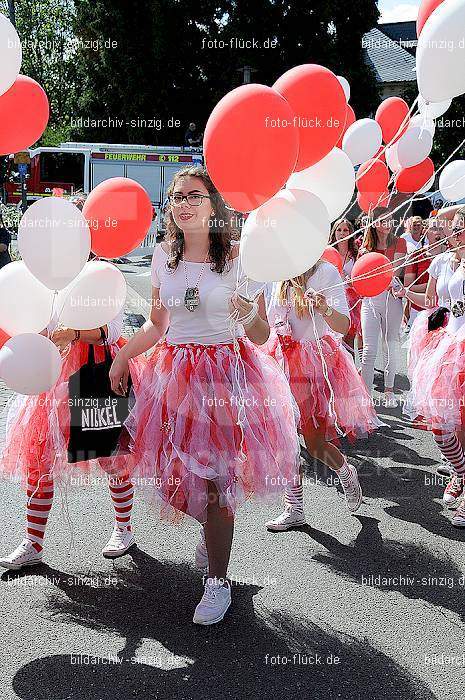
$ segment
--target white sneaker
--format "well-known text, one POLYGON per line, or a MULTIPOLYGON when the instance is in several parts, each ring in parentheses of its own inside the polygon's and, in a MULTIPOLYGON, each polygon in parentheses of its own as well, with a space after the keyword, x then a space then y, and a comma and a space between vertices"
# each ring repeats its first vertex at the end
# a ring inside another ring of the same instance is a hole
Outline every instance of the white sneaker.
POLYGON ((302 511, 293 509, 290 507, 286 507, 284 511, 275 519, 267 522, 265 526, 269 531, 278 532, 285 531, 294 527, 298 527, 306 524, 305 516, 302 511))
POLYGON ((465 527, 465 500, 462 500, 461 504, 456 511, 452 519, 452 524, 456 527, 465 527))
POLYGON ((200 539, 196 547, 195 554, 195 567, 199 569, 204 570, 208 569, 208 554, 206 546, 204 531, 203 526, 200 531, 200 539))
POLYGON ((231 604, 231 588, 228 581, 223 582, 214 578, 208 578, 206 582, 203 596, 194 613, 193 622, 200 625, 211 625, 221 621, 231 604))
POLYGON ((13 570, 19 570, 23 567, 37 565, 42 563, 43 552, 38 553, 30 540, 25 539, 8 557, 0 559, 0 566, 6 569, 13 570))
POLYGON ((362 503, 363 496, 356 469, 352 464, 346 463, 351 473, 350 485, 345 487, 341 482, 345 497, 347 506, 350 512, 353 512, 357 511, 362 503))
POLYGON ((103 556, 106 558, 117 558, 123 556, 135 543, 135 538, 133 532, 126 529, 123 530, 116 526, 115 526, 109 541, 102 551, 103 556))

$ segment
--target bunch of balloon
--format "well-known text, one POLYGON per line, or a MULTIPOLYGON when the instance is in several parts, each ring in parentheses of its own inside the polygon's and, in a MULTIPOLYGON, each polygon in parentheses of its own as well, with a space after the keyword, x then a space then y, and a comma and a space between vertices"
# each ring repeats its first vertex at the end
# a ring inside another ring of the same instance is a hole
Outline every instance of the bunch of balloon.
POLYGON ((240 246, 241 261, 247 275, 255 281, 264 282, 291 278, 305 272, 320 258, 328 243, 331 222, 341 215, 351 201, 355 185, 353 165, 345 153, 337 146, 351 118, 348 103, 351 88, 346 80, 324 67, 314 64, 306 64, 290 69, 270 87, 256 84, 242 86, 224 96, 214 109, 207 123, 204 138, 204 151, 207 169, 213 181, 229 206, 249 215, 243 227, 240 246))

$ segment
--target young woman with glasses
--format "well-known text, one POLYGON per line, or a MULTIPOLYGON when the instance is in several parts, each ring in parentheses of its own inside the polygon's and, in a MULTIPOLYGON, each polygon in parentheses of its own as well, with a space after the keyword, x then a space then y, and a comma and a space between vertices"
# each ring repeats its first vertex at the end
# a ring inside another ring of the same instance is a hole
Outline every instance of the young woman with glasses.
POLYGON ((206 171, 198 166, 177 172, 168 190, 170 204, 167 211, 167 240, 155 247, 152 264, 152 310, 150 319, 117 356, 111 371, 112 385, 117 392, 121 381, 125 387, 129 360, 155 346, 141 383, 142 388, 126 425, 132 437, 131 445, 137 477, 148 484, 147 491, 162 498, 162 513, 179 521, 180 514, 188 514, 202 525, 205 541, 198 544, 195 563, 209 568, 204 594, 194 613, 194 623, 208 625, 221 621, 231 602, 230 586, 226 578, 233 536, 234 513, 241 503, 253 496, 265 497, 282 492, 283 483, 293 478, 298 469, 299 447, 291 394, 284 374, 274 360, 256 347, 268 341, 269 332, 263 297, 257 302, 249 302, 250 291, 247 286, 240 297, 236 290, 243 280, 238 254, 239 245, 232 238, 230 215, 206 171))

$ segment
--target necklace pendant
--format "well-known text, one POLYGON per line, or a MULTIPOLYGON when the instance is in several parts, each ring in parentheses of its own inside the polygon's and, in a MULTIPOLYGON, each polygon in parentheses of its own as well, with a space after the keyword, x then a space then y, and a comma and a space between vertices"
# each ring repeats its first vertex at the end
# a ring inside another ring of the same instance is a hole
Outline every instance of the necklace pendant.
POLYGON ((197 287, 188 287, 185 292, 184 303, 185 306, 188 311, 192 312, 198 307, 200 303, 199 288, 197 287))

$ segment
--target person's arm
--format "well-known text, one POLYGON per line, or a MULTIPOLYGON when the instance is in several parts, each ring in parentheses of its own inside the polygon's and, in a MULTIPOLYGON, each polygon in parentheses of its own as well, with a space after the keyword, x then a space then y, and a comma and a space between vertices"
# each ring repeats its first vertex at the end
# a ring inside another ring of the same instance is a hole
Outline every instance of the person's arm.
POLYGON ((150 317, 141 328, 118 352, 113 362, 110 372, 110 379, 112 388, 115 393, 122 395, 126 395, 129 370, 129 360, 145 352, 154 346, 166 333, 169 323, 169 314, 167 310, 161 303, 158 287, 152 287, 152 307, 150 317))
MULTIPOLYGON (((258 305, 258 312, 250 322, 244 325, 244 329, 247 336, 255 345, 262 345, 267 342, 270 334, 270 329, 267 317, 264 296, 262 292, 256 301, 258 305)), ((253 303, 248 302, 236 294, 233 294, 231 301, 232 310, 239 313, 238 323, 241 323, 241 318, 246 318, 253 308, 253 303)))
MULTIPOLYGON (((74 341, 78 339, 85 343, 96 345, 101 343, 101 336, 100 329, 82 330, 67 328, 61 328, 53 331, 50 338, 53 343, 62 351, 70 344, 74 341)), ((103 326, 106 335, 108 335, 108 325, 103 326)), ((46 330, 41 333, 46 335, 46 330)))
POLYGON ((321 314, 329 327, 335 332, 345 336, 349 330, 350 326, 350 318, 329 305, 324 295, 320 293, 313 293, 311 291, 306 292, 306 296, 309 300, 309 302, 317 312, 321 314), (332 308, 332 312, 330 316, 325 315, 329 308, 332 308))
POLYGON ((437 306, 436 287, 436 279, 430 277, 426 288, 426 292, 424 293, 415 292, 407 287, 403 287, 396 292, 392 291, 396 298, 405 298, 409 301, 424 309, 430 309, 437 306))

